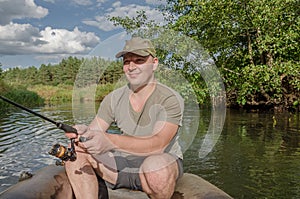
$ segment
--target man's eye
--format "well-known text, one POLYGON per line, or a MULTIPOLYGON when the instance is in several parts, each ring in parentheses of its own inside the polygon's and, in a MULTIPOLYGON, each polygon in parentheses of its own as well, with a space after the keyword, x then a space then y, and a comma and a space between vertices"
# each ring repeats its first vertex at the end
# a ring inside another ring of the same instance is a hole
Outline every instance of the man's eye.
POLYGON ((124 62, 123 60, 123 65, 129 65, 130 63, 130 61, 125 60, 124 62))
POLYGON ((145 63, 145 60, 143 59, 139 59, 135 60, 135 63, 137 64, 141 64, 145 63))

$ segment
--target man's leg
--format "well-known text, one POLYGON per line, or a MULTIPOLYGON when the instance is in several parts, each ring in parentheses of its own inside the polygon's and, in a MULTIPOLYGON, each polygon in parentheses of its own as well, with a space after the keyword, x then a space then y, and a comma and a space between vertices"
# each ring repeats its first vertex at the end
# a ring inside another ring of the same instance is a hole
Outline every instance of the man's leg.
POLYGON ((105 181, 98 175, 96 175, 98 182, 98 199, 109 199, 109 196, 107 187, 105 181))
MULTIPOLYGON (((81 151, 77 151, 77 157, 76 161, 70 162, 72 161, 67 161, 65 166, 67 174, 75 195, 77 199, 87 199, 85 198, 94 199, 98 199, 98 181, 95 172, 106 181, 111 183, 115 183, 117 178, 117 174, 114 170, 109 169, 102 164, 98 162, 89 154, 85 153, 81 151)), ((103 157, 101 156, 98 161, 103 157)))
POLYGON ((174 192, 176 184, 177 179, 180 174, 179 173, 178 165, 175 157, 174 157, 169 154, 163 154, 161 155, 153 155, 146 158, 141 167, 140 177, 143 190, 146 193, 151 197, 149 198, 158 199, 166 199, 171 198, 174 192))

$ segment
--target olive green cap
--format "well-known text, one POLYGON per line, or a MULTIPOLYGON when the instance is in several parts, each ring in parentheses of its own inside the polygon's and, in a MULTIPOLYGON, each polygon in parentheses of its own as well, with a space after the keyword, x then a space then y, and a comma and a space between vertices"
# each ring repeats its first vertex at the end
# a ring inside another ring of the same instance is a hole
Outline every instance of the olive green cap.
POLYGON ((134 37, 129 40, 126 40, 126 43, 122 51, 116 54, 116 58, 119 58, 123 56, 124 54, 129 53, 138 54, 136 55, 144 56, 153 55, 151 56, 156 57, 156 53, 155 49, 150 40, 141 38, 142 37, 134 37))

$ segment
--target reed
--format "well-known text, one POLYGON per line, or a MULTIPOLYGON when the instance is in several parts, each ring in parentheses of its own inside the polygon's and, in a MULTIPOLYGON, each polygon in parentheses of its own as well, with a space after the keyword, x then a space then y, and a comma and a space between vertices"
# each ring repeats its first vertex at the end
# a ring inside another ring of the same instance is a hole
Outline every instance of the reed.
POLYGON ((45 100, 45 103, 57 104, 65 102, 71 102, 72 100, 72 95, 73 87, 69 85, 60 85, 56 86, 46 85, 35 85, 28 88, 31 91, 35 92, 41 97, 45 100))

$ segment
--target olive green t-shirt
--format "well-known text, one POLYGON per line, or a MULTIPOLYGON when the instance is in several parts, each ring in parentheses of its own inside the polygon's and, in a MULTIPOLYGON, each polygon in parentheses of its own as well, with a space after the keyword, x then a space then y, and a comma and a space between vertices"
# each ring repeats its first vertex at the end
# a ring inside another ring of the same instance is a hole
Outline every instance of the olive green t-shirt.
MULTIPOLYGON (((166 121, 180 126, 182 125, 182 121, 184 106, 184 102, 181 96, 177 92, 162 84, 157 83, 153 92, 147 100, 142 110, 139 112, 134 111, 129 100, 130 94, 132 92, 127 85, 113 91, 105 97, 100 106, 97 116, 104 120, 109 124, 115 123, 122 133, 133 136, 148 136, 152 135, 155 123, 158 121, 166 121)), ((174 137, 165 151, 175 155, 178 157, 183 158, 181 148, 178 142, 178 132, 174 137)))

